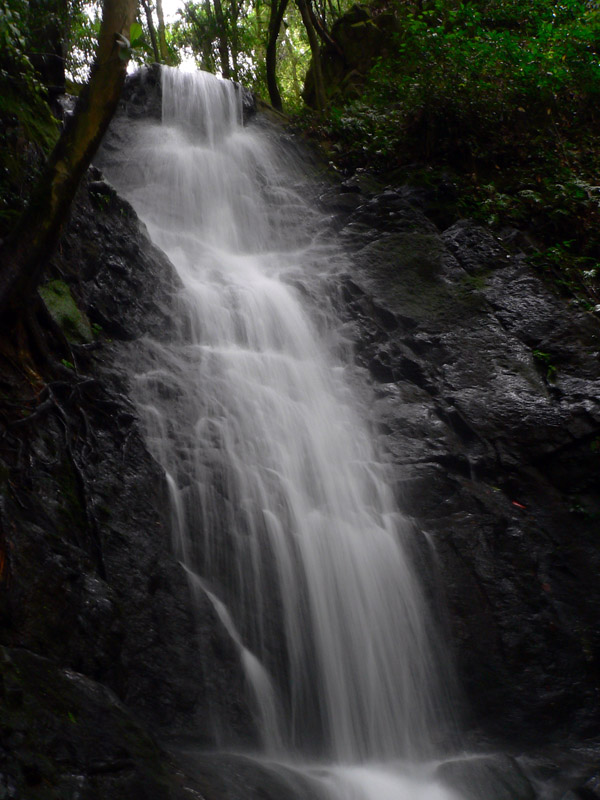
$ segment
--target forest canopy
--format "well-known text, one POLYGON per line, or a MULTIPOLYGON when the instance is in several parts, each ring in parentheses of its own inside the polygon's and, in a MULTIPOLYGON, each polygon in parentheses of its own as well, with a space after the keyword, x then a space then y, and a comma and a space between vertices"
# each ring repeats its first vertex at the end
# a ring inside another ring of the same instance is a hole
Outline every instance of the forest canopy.
MULTIPOLYGON (((590 309, 597 307, 600 252, 600 163, 596 133, 600 104, 600 11, 597 0, 373 0, 359 6, 348 0, 181 0, 176 14, 165 15, 162 0, 140 0, 129 51, 133 63, 192 64, 239 81, 294 117, 296 125, 320 141, 339 170, 366 168, 436 185, 450 181, 455 187, 457 213, 473 215, 493 226, 516 225, 531 230, 537 264, 590 309)), ((1 179, 0 237, 25 204, 38 165, 57 137, 54 101, 65 87, 76 94, 87 79, 94 56, 102 9, 101 0, 0 0, 0 159, 1 179)))

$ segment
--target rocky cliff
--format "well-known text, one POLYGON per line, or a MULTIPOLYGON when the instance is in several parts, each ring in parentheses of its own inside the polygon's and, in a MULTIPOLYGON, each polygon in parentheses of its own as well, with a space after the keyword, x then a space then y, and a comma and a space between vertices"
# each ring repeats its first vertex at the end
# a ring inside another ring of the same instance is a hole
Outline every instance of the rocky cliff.
POLYGON ((522 251, 512 245, 517 232, 506 230, 504 242, 469 220, 458 220, 441 231, 427 214, 436 203, 430 192, 404 187, 362 190, 356 179, 325 199, 346 207, 336 224, 353 257, 353 273, 342 276, 339 305, 354 327, 358 360, 369 371, 375 392, 374 419, 393 466, 399 500, 433 541, 446 598, 459 670, 477 720, 490 729, 515 737, 566 732, 596 733, 600 646, 597 537, 600 526, 599 460, 600 456, 600 327, 597 319, 567 306, 532 272, 522 251))
MULTIPOLYGON (((328 279, 330 295, 356 346, 356 382, 371 400, 372 419, 402 507, 414 518, 423 576, 447 639, 464 697, 464 716, 475 744, 491 741, 546 754, 536 776, 556 778, 552 796, 589 781, 576 797, 592 797, 595 750, 589 745, 571 776, 568 756, 554 767, 553 746, 566 750, 599 737, 600 586, 599 582, 600 330, 597 319, 567 306, 530 271, 513 230, 502 241, 465 219, 439 225, 439 198, 415 188, 390 186, 357 176, 341 184, 323 184, 321 203, 351 256, 350 267, 328 279)), ((169 515, 164 476, 148 453, 128 394, 128 357, 139 337, 170 328, 169 298, 177 284, 169 263, 150 243, 133 211, 93 169, 79 194, 68 229, 48 269, 45 304, 68 338, 57 364, 27 367, 4 352, 1 365, 0 513, 1 737, 0 798, 70 798, 282 797, 281 783, 238 760, 172 758, 164 747, 191 737, 206 748, 220 744, 213 720, 224 720, 229 742, 248 745, 255 737, 237 654, 209 602, 196 616, 190 611, 185 574, 170 554, 169 515)), ((129 114, 149 105, 132 91, 129 114)))
POLYGON ((0 796, 14 798, 146 798, 178 796, 177 782, 151 736, 209 736, 215 718, 226 720, 229 733, 241 743, 253 738, 236 651, 217 621, 209 602, 197 617, 191 613, 184 570, 170 554, 169 511, 164 476, 144 446, 135 411, 128 397, 127 352, 141 335, 169 327, 169 297, 175 281, 169 262, 150 244, 133 210, 92 169, 78 196, 68 229, 47 272, 51 279, 42 290, 49 308, 71 341, 60 368, 48 365, 48 375, 3 359, 0 378, 2 384, 1 493, 1 543, 2 735, 0 796))

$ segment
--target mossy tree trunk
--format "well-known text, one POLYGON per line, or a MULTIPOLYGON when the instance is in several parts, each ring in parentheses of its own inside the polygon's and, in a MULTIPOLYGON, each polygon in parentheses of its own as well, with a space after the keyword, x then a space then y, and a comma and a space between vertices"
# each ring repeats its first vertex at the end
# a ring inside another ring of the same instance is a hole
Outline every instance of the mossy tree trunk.
POLYGON ((93 157, 116 108, 126 73, 127 59, 122 57, 126 52, 117 37, 128 37, 131 24, 136 20, 137 0, 104 0, 97 55, 88 83, 79 99, 73 116, 69 118, 63 132, 49 158, 44 171, 33 192, 27 207, 18 221, 15 229, 0 251, 0 320, 3 326, 11 325, 26 309, 39 284, 45 265, 57 243, 79 184, 93 157))

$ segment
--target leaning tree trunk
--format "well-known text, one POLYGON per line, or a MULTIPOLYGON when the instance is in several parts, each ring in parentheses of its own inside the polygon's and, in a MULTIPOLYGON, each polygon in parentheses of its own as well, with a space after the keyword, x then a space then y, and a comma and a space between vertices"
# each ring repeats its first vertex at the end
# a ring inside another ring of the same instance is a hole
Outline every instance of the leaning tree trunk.
POLYGON ((79 184, 93 157, 116 108, 126 73, 127 54, 123 37, 128 40, 130 28, 136 17, 137 0, 104 0, 97 55, 89 81, 78 101, 74 114, 68 121, 33 192, 28 205, 18 221, 14 232, 0 251, 0 318, 5 326, 24 310, 38 285, 47 261, 57 243, 79 184))
POLYGON ((317 34, 326 47, 330 47, 334 49, 343 57, 343 52, 337 43, 326 28, 324 23, 315 12, 310 0, 306 0, 306 8, 312 24, 317 34))

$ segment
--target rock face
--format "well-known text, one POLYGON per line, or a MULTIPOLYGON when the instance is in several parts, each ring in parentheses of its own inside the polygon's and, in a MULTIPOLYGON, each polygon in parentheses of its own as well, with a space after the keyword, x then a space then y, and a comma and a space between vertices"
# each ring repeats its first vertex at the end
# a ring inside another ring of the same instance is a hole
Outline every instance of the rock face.
MULTIPOLYGON (((407 188, 386 188, 358 179, 324 193, 322 202, 353 259, 352 270, 331 277, 330 292, 356 343, 359 382, 368 383, 373 417, 401 504, 424 533, 421 566, 448 633, 473 728, 499 739, 537 743, 599 735, 600 591, 599 572, 600 328, 596 319, 566 306, 530 271, 521 253, 509 251, 488 232, 463 219, 440 231, 427 193, 407 188)), ((222 740, 213 720, 224 720, 229 744, 253 743, 256 734, 247 706, 238 655, 209 602, 192 613, 184 571, 171 555, 166 479, 145 448, 135 410, 128 398, 128 356, 140 336, 170 329, 169 297, 178 287, 169 263, 148 241, 132 209, 91 169, 47 277, 48 314, 69 333, 60 354, 62 364, 44 376, 0 351, 0 797, 48 800, 158 799, 286 796, 281 780, 236 757, 168 757, 156 740, 188 737, 210 748, 222 740)), ((440 777, 451 785, 471 787, 494 776, 496 796, 530 796, 530 787, 513 761, 497 759, 441 765, 440 777)), ((149 70, 142 86, 130 83, 128 114, 158 113, 155 72, 149 70)), ((597 784, 597 765, 567 783, 577 798, 597 784)))
POLYGON ((133 210, 92 170, 78 197, 69 226, 48 272, 52 298, 59 275, 62 295, 67 284, 96 339, 91 343, 72 340, 64 355, 62 372, 48 379, 2 360, 2 437, 0 441, 0 616, 2 653, 0 672, 2 678, 0 796, 11 798, 158 798, 179 796, 174 779, 150 735, 204 737, 206 745, 216 744, 213 718, 225 719, 234 741, 247 742, 255 735, 244 698, 243 680, 237 652, 221 626, 210 603, 192 614, 185 574, 170 553, 168 498, 163 474, 145 448, 134 408, 127 397, 126 354, 136 337, 170 327, 169 298, 176 284, 169 262, 148 241, 133 210))
POLYGON ((429 217, 430 199, 425 192, 404 187, 362 192, 355 181, 351 193, 328 192, 322 200, 336 215, 336 224, 356 266, 341 278, 339 309, 352 324, 358 362, 369 371, 374 388, 373 417, 390 460, 400 504, 413 516, 436 550, 438 583, 446 602, 459 677, 468 697, 471 719, 489 731, 513 741, 533 741, 562 734, 593 735, 600 733, 600 597, 598 532, 600 528, 600 326, 596 317, 576 311, 554 295, 529 268, 522 253, 509 251, 498 239, 470 221, 461 220, 441 232, 429 217))
POLYGON ((503 755, 460 758, 444 762, 436 769, 436 777, 458 792, 464 800, 478 800, 482 797, 492 800, 535 800, 535 793, 530 782, 514 759, 503 755))

